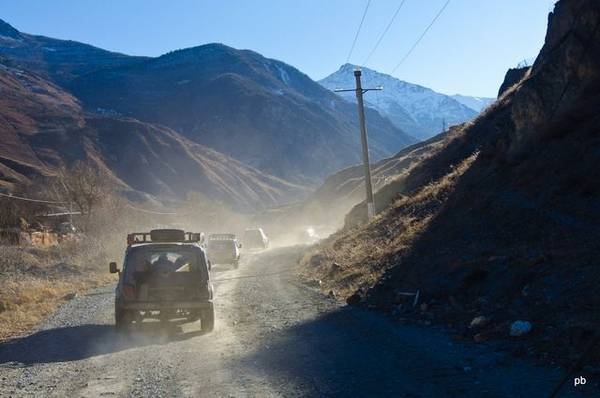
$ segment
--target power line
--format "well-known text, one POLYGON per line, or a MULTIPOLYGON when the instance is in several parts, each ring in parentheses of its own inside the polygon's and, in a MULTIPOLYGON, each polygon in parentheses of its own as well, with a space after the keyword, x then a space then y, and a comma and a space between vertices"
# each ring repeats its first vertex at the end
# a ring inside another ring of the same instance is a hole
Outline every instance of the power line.
MULTIPOLYGON (((0 193, 0 197, 4 197, 17 200, 32 202, 38 203, 53 204, 70 204, 70 202, 56 201, 29 198, 20 196, 12 195, 8 194, 0 193)), ((128 207, 134 210, 150 214, 165 215, 176 215, 179 213, 171 212, 160 212, 154 211, 138 208, 128 204, 127 207, 128 207)))
POLYGON ((150 214, 163 215, 177 215, 177 213, 173 212, 160 212, 143 209, 135 207, 129 204, 126 206, 137 211, 150 214))
POLYGON ((0 192, 0 196, 18 200, 32 202, 40 203, 53 204, 67 204, 71 202, 51 201, 47 200, 35 199, 18 196, 1 193, 0 192))
POLYGON ((371 0, 368 0, 360 21, 358 28, 356 33, 351 47, 347 57, 346 62, 347 63, 349 62, 354 49, 365 18, 371 2, 371 0))
POLYGON ((394 73, 410 55, 420 42, 432 26, 443 12, 450 2, 450 0, 447 0, 440 10, 438 12, 430 23, 409 50, 400 61, 393 69, 390 74, 390 75, 394 73))
MULTIPOLYGON (((45 200, 29 198, 25 197, 12 195, 8 194, 0 193, 0 197, 4 197, 12 199, 30 202, 50 204, 70 204, 70 202, 54 201, 45 200)), ((128 204, 127 207, 128 207, 134 210, 150 214, 165 215, 176 215, 179 213, 171 212, 160 212, 154 211, 138 208, 128 204)), ((76 214, 75 212, 71 214, 76 214)))
POLYGON ((374 47, 369 54, 365 60, 362 64, 364 66, 367 64, 371 57, 378 47, 385 36, 392 25, 399 12, 406 0, 402 0, 399 5, 385 29, 380 36, 374 47))

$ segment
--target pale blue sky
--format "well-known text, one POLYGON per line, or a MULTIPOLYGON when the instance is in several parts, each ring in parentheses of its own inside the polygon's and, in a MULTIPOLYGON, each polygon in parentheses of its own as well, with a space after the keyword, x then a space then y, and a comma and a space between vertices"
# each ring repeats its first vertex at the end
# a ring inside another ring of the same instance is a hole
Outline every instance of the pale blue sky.
MULTIPOLYGON (((251 49, 293 65, 317 81, 337 69, 345 61, 367 0, 176 0, 170 1, 142 0, 101 1, 91 0, 0 0, 0 17, 24 32, 80 41, 127 54, 156 56, 171 50, 213 42, 220 42, 234 47, 251 49)), ((555 3, 551 0, 452 0, 445 11, 411 55, 394 74, 398 78, 423 85, 448 94, 457 93, 482 96, 495 96, 507 68, 514 66, 521 60, 535 56, 543 43, 548 13, 555 3)), ((366 66, 386 73, 390 72, 422 32, 446 0, 406 0, 394 23, 366 66)), ((372 0, 351 63, 361 64, 381 34, 401 0, 372 0)))

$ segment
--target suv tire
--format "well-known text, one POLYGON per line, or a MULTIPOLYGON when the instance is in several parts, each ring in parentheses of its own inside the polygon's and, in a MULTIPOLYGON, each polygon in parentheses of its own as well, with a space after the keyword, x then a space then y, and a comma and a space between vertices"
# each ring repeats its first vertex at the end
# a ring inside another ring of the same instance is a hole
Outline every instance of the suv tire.
POLYGON ((118 333, 125 333, 129 331, 129 327, 131 323, 131 319, 128 314, 125 310, 117 309, 115 311, 115 328, 118 333))
POLYGON ((115 330, 119 333, 127 333, 129 330, 129 326, 131 323, 131 317, 129 313, 125 310, 121 308, 117 302, 115 302, 115 330))
POLYGON ((210 307, 206 309, 203 309, 201 313, 201 330, 204 332, 209 332, 213 331, 214 327, 215 317, 214 312, 214 308, 212 303, 210 303, 210 307))

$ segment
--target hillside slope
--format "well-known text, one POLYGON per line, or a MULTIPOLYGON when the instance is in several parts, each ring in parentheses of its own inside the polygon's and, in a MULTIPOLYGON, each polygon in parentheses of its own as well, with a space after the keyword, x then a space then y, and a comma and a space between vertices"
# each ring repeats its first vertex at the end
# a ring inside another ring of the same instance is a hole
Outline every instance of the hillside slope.
MULTIPOLYGON (((291 208, 282 210, 280 215, 272 215, 293 224, 301 221, 310 225, 323 225, 335 229, 341 226, 345 215, 354 207, 365 199, 364 171, 363 165, 355 165, 339 171, 328 177, 306 200, 291 208)), ((447 132, 408 147, 391 157, 381 160, 371 165, 373 189, 380 195, 411 169, 425 158, 431 156, 444 145, 447 132)), ((385 208, 390 199, 383 200, 380 196, 375 210, 380 211, 385 208)), ((390 194, 395 197, 395 192, 390 194)))
MULTIPOLYGON (((289 179, 315 182, 331 172, 359 161, 360 153, 356 109, 294 68, 281 62, 263 57, 255 52, 234 49, 218 43, 173 52, 137 65, 103 70, 76 78, 69 86, 89 111, 108 110, 112 112, 170 126, 195 141, 216 149, 261 170, 289 179)), ((370 111, 368 115, 372 151, 374 158, 382 158, 415 141, 375 112, 370 111)))
POLYGON ((124 118, 84 115, 77 99, 38 75, 0 64, 0 89, 3 94, 0 99, 0 185, 10 191, 20 184, 27 184, 39 176, 51 176, 62 162, 69 163, 78 159, 88 159, 107 172, 120 189, 182 199, 190 192, 195 191, 243 210, 259 209, 302 195, 306 192, 304 187, 291 184, 247 166, 227 156, 188 140, 169 128, 124 118))
POLYGON ((566 364, 579 356, 598 326, 596 313, 599 307, 597 261, 600 256, 600 170, 597 165, 600 160, 600 118, 596 110, 600 107, 600 8, 595 0, 559 1, 550 17, 545 43, 532 67, 519 82, 506 90, 498 102, 473 122, 448 134, 442 149, 418 163, 407 174, 380 190, 375 201, 388 206, 371 224, 356 226, 363 218, 364 208, 356 207, 347 218, 347 228, 332 237, 305 261, 304 274, 324 280, 324 289, 335 289, 352 302, 374 306, 396 317, 414 317, 440 322, 455 328, 460 336, 478 341, 494 338, 507 338, 510 323, 520 318, 532 322, 535 331, 510 346, 521 350, 534 344, 535 352, 543 358, 554 357, 566 364), (400 292, 418 290, 423 304, 415 311, 400 292), (468 328, 475 316, 485 316, 488 322, 478 328, 468 328))

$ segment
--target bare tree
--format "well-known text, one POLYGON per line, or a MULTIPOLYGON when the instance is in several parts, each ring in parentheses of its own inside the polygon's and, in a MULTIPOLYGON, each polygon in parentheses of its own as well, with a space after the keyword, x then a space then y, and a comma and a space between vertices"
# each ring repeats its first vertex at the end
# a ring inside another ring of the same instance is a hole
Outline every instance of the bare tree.
POLYGON ((73 210, 79 211, 89 220, 94 212, 110 195, 110 190, 109 185, 106 180, 97 167, 88 162, 80 161, 76 161, 71 167, 61 166, 58 170, 57 177, 53 189, 63 200, 72 204, 73 210))

